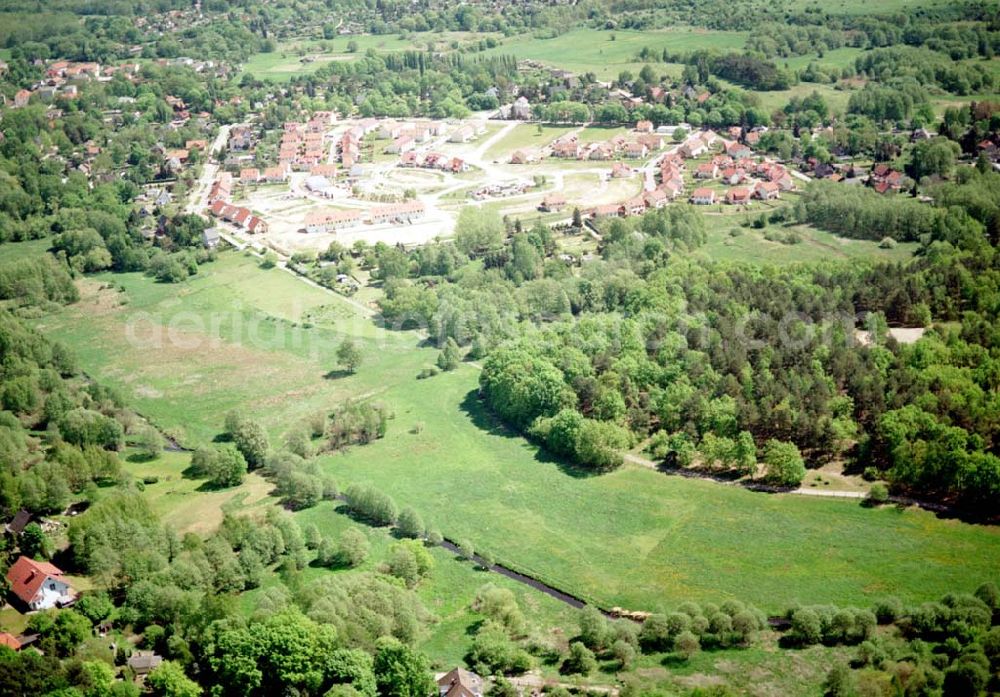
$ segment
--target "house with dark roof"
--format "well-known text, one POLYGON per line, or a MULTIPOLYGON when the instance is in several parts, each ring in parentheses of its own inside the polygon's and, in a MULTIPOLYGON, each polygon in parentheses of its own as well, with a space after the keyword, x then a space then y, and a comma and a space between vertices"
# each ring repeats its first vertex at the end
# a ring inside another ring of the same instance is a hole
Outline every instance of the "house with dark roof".
POLYGON ((50 563, 37 561, 22 555, 9 570, 6 577, 12 593, 31 610, 38 610, 59 607, 72 603, 75 598, 74 591, 59 568, 50 563))
POLYGON ((31 520, 31 513, 23 509, 21 509, 5 527, 7 532, 15 536, 19 536, 23 531, 26 526, 31 520))
POLYGON ((137 676, 144 676, 156 669, 162 662, 163 658, 153 652, 137 651, 130 656, 127 663, 128 667, 133 670, 137 676))
POLYGON ((481 697, 483 690, 483 679, 476 674, 461 668, 454 668, 437 680, 438 692, 439 697, 481 697))

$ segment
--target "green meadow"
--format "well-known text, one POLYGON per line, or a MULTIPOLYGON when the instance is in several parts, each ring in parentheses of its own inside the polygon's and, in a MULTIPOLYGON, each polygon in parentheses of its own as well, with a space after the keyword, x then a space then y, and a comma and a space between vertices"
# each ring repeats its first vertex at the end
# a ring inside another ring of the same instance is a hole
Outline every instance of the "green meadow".
MULTIPOLYGON (((740 49, 745 45, 746 33, 677 27, 669 30, 644 31, 575 29, 551 38, 544 39, 529 35, 505 39, 502 45, 486 53, 509 54, 521 59, 530 59, 578 73, 593 72, 601 79, 615 79, 622 70, 638 71, 643 64, 636 56, 642 48, 647 46, 659 52, 665 48, 672 52, 684 52, 701 48, 740 49), (585 52, 580 47, 588 47, 585 52)), ((660 69, 662 63, 653 66, 660 69)))
MULTIPOLYGON (((911 601, 931 600, 950 590, 970 590, 1000 567, 1000 530, 942 519, 921 510, 864 509, 854 501, 756 493, 711 482, 682 479, 631 465, 602 476, 583 476, 498 424, 477 400, 477 369, 471 365, 421 381, 415 376, 437 356, 413 332, 381 331, 343 299, 313 288, 278 269, 260 270, 255 259, 225 252, 196 277, 173 287, 130 275, 85 280, 82 302, 40 320, 41 329, 73 346, 84 369, 96 379, 121 389, 140 412, 191 444, 206 442, 219 432, 226 410, 240 406, 264 421, 275 439, 305 416, 351 398, 378 398, 392 411, 386 438, 322 458, 321 463, 343 487, 353 482, 372 482, 402 505, 413 505, 429 524, 451 539, 467 538, 505 564, 601 605, 653 611, 673 607, 684 600, 709 601, 740 598, 775 613, 795 601, 862 605, 889 593, 911 601), (332 346, 349 335, 366 350, 358 375, 325 377, 335 366, 332 346), (178 329, 176 342, 150 348, 130 343, 128 326, 140 320, 152 326, 178 329), (246 330, 234 331, 226 311, 259 328, 254 342, 246 330)), ((182 487, 170 489, 172 479, 149 486, 165 511, 177 500, 198 501, 182 487)), ((246 506, 265 501, 267 490, 248 483, 245 496, 234 502, 206 502, 207 507, 246 506)), ((174 478, 181 463, 165 460, 174 478)))
POLYGON ((549 144, 556 139, 568 133, 573 129, 563 126, 540 126, 536 124, 519 124, 490 146, 485 155, 487 159, 500 160, 507 160, 514 151, 521 149, 532 149, 536 150, 549 144))
POLYGON ((371 34, 343 35, 327 40, 296 39, 280 42, 272 52, 254 54, 243 66, 243 74, 250 74, 259 79, 272 79, 278 81, 286 81, 296 76, 310 74, 320 67, 333 62, 354 60, 364 56, 369 49, 379 53, 397 52, 408 50, 426 50, 430 44, 437 50, 446 50, 458 43, 468 40, 473 34, 458 32, 443 32, 439 33, 416 33, 406 37, 396 34, 371 34), (356 44, 356 51, 350 51, 348 47, 350 43, 356 44))

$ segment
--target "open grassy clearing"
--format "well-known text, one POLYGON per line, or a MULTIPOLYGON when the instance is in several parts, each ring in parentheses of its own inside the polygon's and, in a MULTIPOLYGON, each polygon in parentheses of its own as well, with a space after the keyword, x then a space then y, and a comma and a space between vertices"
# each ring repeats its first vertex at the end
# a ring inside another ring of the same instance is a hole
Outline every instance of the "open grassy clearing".
POLYGON ((549 144, 554 140, 568 133, 573 129, 562 126, 540 126, 536 124, 519 124, 488 148, 485 154, 486 159, 506 161, 515 150, 530 148, 538 149, 549 144))
POLYGON ((553 38, 543 39, 528 35, 504 40, 503 45, 486 53, 511 54, 520 59, 533 59, 549 65, 579 73, 592 72, 602 79, 615 78, 621 70, 637 71, 644 64, 635 58, 644 45, 662 52, 665 47, 670 51, 688 51, 701 48, 738 49, 744 46, 747 34, 740 32, 717 31, 695 28, 677 28, 653 31, 602 30, 581 28, 572 30, 553 38))
POLYGON ((417 336, 380 331, 341 297, 307 285, 280 269, 260 270, 255 259, 224 252, 216 263, 204 267, 198 276, 178 285, 158 284, 139 274, 107 275, 81 282, 82 301, 44 319, 40 328, 74 348, 82 364, 93 378, 122 390, 138 411, 191 446, 209 441, 219 432, 226 410, 239 406, 262 420, 275 437, 309 415, 361 394, 376 395, 388 384, 415 375, 425 363, 433 362, 433 353, 414 351, 417 336), (356 375, 341 375, 336 369, 335 349, 346 336, 352 336, 364 353, 368 369, 356 375), (124 293, 110 286, 119 283, 124 293))
MULTIPOLYGON (((420 648, 442 666, 460 664, 471 639, 473 630, 482 617, 469 609, 479 588, 488 583, 514 591, 532 630, 549 634, 556 641, 576 633, 577 623, 575 610, 548 596, 497 574, 487 573, 441 547, 430 549, 436 566, 415 590, 425 606, 438 620, 423 639, 420 648)), ((357 523, 343 513, 343 505, 324 502, 314 508, 296 513, 300 525, 316 524, 323 536, 336 540, 347 528, 354 527, 363 532, 369 540, 370 550, 368 557, 358 570, 374 570, 388 558, 389 550, 395 539, 387 529, 371 527, 357 523)), ((303 573, 305 582, 329 573, 356 573, 352 570, 333 571, 321 567, 309 566, 303 573)), ((251 607, 255 597, 251 593, 245 602, 251 607)))
POLYGON ((191 452, 164 451, 156 460, 137 460, 131 457, 124 462, 124 469, 140 480, 149 477, 157 477, 157 482, 144 484, 144 495, 161 520, 181 533, 192 532, 207 534, 215 530, 222 521, 224 512, 251 509, 273 504, 278 500, 268 495, 274 487, 257 473, 250 473, 241 486, 214 490, 206 485, 206 480, 185 478, 183 472, 190 464, 191 452))
POLYGON ((777 612, 793 600, 863 604, 882 594, 895 593, 909 600, 930 599, 951 589, 973 587, 978 579, 988 577, 1000 559, 1000 535, 994 529, 941 520, 923 511, 867 510, 852 502, 763 495, 707 482, 668 477, 646 469, 628 467, 602 477, 580 477, 493 422, 475 396, 475 371, 467 369, 390 389, 385 397, 395 408, 398 422, 383 441, 344 454, 325 457, 329 469, 341 482, 370 481, 403 503, 417 507, 428 521, 453 538, 467 537, 504 560, 555 585, 603 604, 650 610, 669 608, 686 599, 705 601, 737 597, 777 612), (423 430, 414 436, 407 426, 419 422, 423 430))
POLYGON ((864 51, 860 48, 846 46, 836 49, 825 51, 821 57, 814 53, 800 56, 775 59, 779 66, 797 70, 805 69, 810 63, 815 63, 821 67, 834 67, 840 69, 847 67, 853 67, 855 61, 864 51))
MULTIPOLYGON (((903 261, 911 257, 918 247, 918 243, 898 243, 894 249, 881 249, 876 242, 843 238, 807 225, 784 226, 772 225, 766 230, 743 227, 741 219, 729 219, 707 216, 708 236, 707 244, 693 252, 693 256, 720 260, 739 261, 769 264, 786 264, 800 262, 814 262, 851 259, 889 261, 903 261), (784 235, 794 231, 803 240, 795 245, 765 239, 764 233, 769 231, 784 235), (733 230, 738 230, 739 234, 734 236, 729 233, 733 230)), ((753 218, 759 211, 748 214, 753 218)))
POLYGON ((579 139, 581 143, 594 143, 607 141, 618 135, 629 133, 630 129, 625 127, 613 127, 591 126, 581 130, 579 134, 579 139))
POLYGON ((435 50, 447 50, 456 41, 460 43, 472 38, 479 39, 482 35, 463 32, 443 32, 439 33, 416 33, 405 38, 399 35, 379 34, 344 35, 328 40, 295 39, 280 42, 273 52, 252 55, 243 68, 243 74, 250 74, 259 79, 269 78, 279 81, 285 81, 295 76, 310 74, 322 66, 331 62, 353 60, 364 56, 369 49, 382 53, 410 50, 425 50, 432 44, 435 50), (357 47, 356 51, 348 51, 348 45, 353 42, 357 47), (301 58, 308 58, 304 63, 301 58))
MULTIPOLYGON (((910 601, 933 599, 950 590, 968 590, 994 573, 1000 561, 1000 531, 941 519, 923 511, 865 510, 857 502, 759 494, 706 482, 666 476, 633 466, 599 477, 580 476, 494 422, 476 398, 477 371, 470 366, 426 380, 416 380, 418 369, 433 362, 436 351, 417 348, 416 336, 407 332, 384 337, 365 321, 352 323, 333 311, 311 331, 332 339, 337 329, 350 332, 370 350, 378 336, 386 348, 369 351, 357 376, 323 380, 333 361, 317 359, 288 339, 267 350, 235 345, 233 331, 223 324, 213 335, 207 328, 199 338, 222 337, 216 345, 186 351, 137 349, 124 340, 124 323, 138 311, 158 312, 166 324, 178 317, 208 318, 221 307, 242 302, 240 317, 267 317, 265 325, 286 326, 283 318, 327 311, 328 296, 277 270, 264 271, 242 255, 228 254, 182 286, 162 286, 140 276, 115 276, 126 287, 129 306, 104 308, 100 303, 120 296, 107 290, 44 321, 43 328, 77 348, 82 366, 94 377, 125 389, 140 411, 200 442, 217 433, 226 409, 244 405, 277 433, 308 413, 348 396, 375 392, 394 412, 386 439, 322 459, 339 484, 369 480, 404 505, 416 506, 428 523, 452 538, 467 537, 502 560, 561 588, 603 604, 650 610, 673 607, 683 600, 716 601, 735 596, 776 612, 792 601, 863 604, 890 592, 910 601), (301 294, 304 310, 280 309, 301 294), (147 385, 164 393, 155 397, 138 388, 147 385)), ((333 308, 351 308, 336 298, 333 308)))
POLYGON ((26 258, 36 257, 44 253, 50 246, 51 241, 47 238, 43 239, 21 242, 8 242, 0 245, 0 263, 18 260, 26 258))
MULTIPOLYGON (((802 82, 786 90, 754 92, 759 97, 761 107, 769 113, 782 108, 794 97, 803 97, 816 92, 823 96, 831 110, 836 113, 842 113, 846 111, 851 92, 849 89, 837 89, 830 85, 824 84, 802 82)), ((725 81, 720 79, 721 83, 732 84, 725 81)))

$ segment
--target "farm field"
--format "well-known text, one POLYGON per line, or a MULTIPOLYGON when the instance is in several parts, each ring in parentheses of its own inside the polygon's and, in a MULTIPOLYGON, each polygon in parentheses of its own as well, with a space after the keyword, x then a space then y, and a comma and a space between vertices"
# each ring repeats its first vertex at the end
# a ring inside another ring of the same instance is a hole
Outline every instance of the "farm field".
POLYGON ((124 390, 142 413, 169 430, 180 428, 188 442, 205 442, 219 431, 224 411, 240 405, 263 420, 275 435, 305 415, 349 397, 374 392, 393 412, 386 439, 321 459, 342 488, 352 482, 371 482, 404 505, 411 505, 449 538, 466 537, 501 560, 563 589, 606 605, 648 610, 672 608, 682 599, 714 602, 737 596, 774 612, 794 601, 863 604, 890 592, 908 601, 930 600, 952 589, 971 589, 1000 564, 1000 535, 997 530, 938 518, 928 512, 862 508, 856 502, 761 494, 628 466, 610 474, 588 478, 554 460, 494 421, 476 397, 477 370, 471 365, 421 381, 415 374, 434 360, 435 350, 418 348, 415 334, 382 332, 355 315, 350 306, 277 270, 261 271, 250 258, 226 253, 184 286, 163 286, 140 276, 118 276, 130 302, 109 315, 99 294, 41 322, 48 334, 79 347, 81 366, 94 377, 124 390), (365 346, 365 362, 355 377, 320 380, 334 362, 315 357, 288 339, 266 349, 237 345, 232 330, 223 323, 214 334, 207 329, 198 338, 220 340, 206 361, 196 346, 188 351, 142 351, 127 344, 124 324, 138 312, 158 313, 160 323, 169 326, 181 316, 193 324, 251 287, 258 289, 241 303, 240 316, 275 328, 292 324, 287 318, 313 318, 319 338, 348 333, 365 346))
POLYGON ((592 72, 600 79, 616 78, 622 70, 636 71, 644 64, 635 58, 644 45, 661 52, 665 48, 671 51, 687 51, 701 48, 738 49, 745 45, 746 34, 742 32, 716 31, 692 28, 675 28, 668 30, 646 31, 575 29, 549 39, 543 39, 528 35, 504 40, 502 45, 485 53, 514 55, 519 59, 530 59, 578 73, 592 72), (589 47, 587 51, 579 50, 584 46, 589 47))

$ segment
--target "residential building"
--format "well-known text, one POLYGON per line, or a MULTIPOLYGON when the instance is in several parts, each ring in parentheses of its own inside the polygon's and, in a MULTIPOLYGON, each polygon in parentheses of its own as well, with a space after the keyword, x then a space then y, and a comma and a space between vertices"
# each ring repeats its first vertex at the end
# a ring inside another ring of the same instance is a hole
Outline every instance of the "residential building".
POLYGON ((692 193, 690 200, 691 203, 697 205, 710 205, 715 203, 716 199, 715 191, 709 188, 697 188, 692 193))
POLYGON ((11 592, 17 597, 31 610, 49 609, 70 604, 75 600, 74 591, 59 568, 50 563, 37 561, 22 555, 11 567, 6 576, 11 592))
POLYGON ((461 668, 456 668, 437 679, 438 697, 482 697, 484 687, 482 678, 476 674, 461 668))
POLYGON ((310 233, 323 233, 340 229, 361 223, 362 211, 354 210, 327 210, 312 212, 305 217, 305 230, 310 233))
POLYGON ((281 165, 277 166, 264 168, 263 177, 264 180, 269 183, 284 183, 288 177, 288 170, 286 166, 281 165))
POLYGON ((322 197, 331 198, 335 195, 336 191, 334 186, 325 176, 317 175, 310 175, 306 180, 304 186, 309 192, 322 197))
POLYGON ((697 166, 694 177, 698 179, 714 179, 718 177, 719 173, 718 167, 713 163, 704 163, 697 166))
POLYGON ((663 189, 656 189, 644 193, 643 198, 648 208, 663 208, 668 202, 668 195, 663 189))
POLYGON ((625 156, 629 158, 636 159, 642 158, 646 156, 648 152, 648 149, 646 145, 640 142, 630 142, 625 145, 624 152, 625 156))
POLYGON ((539 209, 546 212, 555 212, 560 210, 567 205, 567 200, 563 194, 556 192, 552 192, 545 196, 542 201, 539 209))
POLYGON ((751 190, 745 187, 735 187, 727 191, 725 199, 727 204, 734 205, 741 204, 745 204, 749 202, 751 198, 751 190))
POLYGON ((708 151, 708 146, 704 140, 696 135, 690 137, 680 146, 679 151, 685 158, 689 159, 698 157, 708 151))
POLYGON ((256 216, 251 215, 246 224, 246 228, 249 232, 257 234, 265 234, 268 230, 267 223, 262 219, 256 216))
POLYGON ((139 677, 145 676, 157 668, 162 662, 162 657, 150 651, 137 651, 129 657, 127 663, 128 667, 139 677))
POLYGON ((753 195, 760 200, 770 200, 780 198, 780 188, 776 183, 770 182, 758 182, 754 188, 753 195))
POLYGON ((211 249, 217 247, 220 240, 220 236, 218 228, 214 227, 208 227, 203 232, 203 243, 206 248, 211 249))
POLYGON ((424 214, 425 208, 423 203, 415 200, 392 204, 377 207, 372 209, 369 213, 369 221, 374 224, 383 224, 393 222, 411 222, 424 214))
POLYGON ((514 102, 511 108, 511 118, 518 120, 527 120, 531 118, 531 106, 527 99, 522 95, 514 102))

